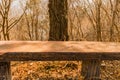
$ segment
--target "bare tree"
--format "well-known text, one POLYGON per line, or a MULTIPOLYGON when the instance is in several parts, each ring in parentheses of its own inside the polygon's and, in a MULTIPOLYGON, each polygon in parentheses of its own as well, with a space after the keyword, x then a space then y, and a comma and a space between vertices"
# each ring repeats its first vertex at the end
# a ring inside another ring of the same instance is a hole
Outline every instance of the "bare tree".
POLYGON ((29 12, 25 12, 25 18, 27 23, 28 31, 29 36, 30 40, 38 40, 38 29, 39 23, 38 25, 39 22, 38 17, 39 19, 39 14, 40 10, 39 12, 40 7, 39 9, 39 4, 38 0, 28 0, 27 5, 26 4, 27 10, 29 12))
POLYGON ((23 14, 17 19, 12 22, 11 21, 10 23, 11 19, 9 19, 9 14, 12 1, 13 0, 1 0, 0 5, 0 15, 2 19, 1 23, 0 24, 1 28, 2 26, 1 33, 2 31, 3 40, 10 40, 10 38, 9 33, 12 28, 18 23, 24 14, 23 14))
MULTIPOLYGON (((110 4, 111 4, 111 14, 112 14, 112 19, 111 19, 111 26, 110 26, 110 41, 115 41, 114 38, 115 37, 114 34, 116 33, 114 32, 116 28, 116 30, 118 34, 118 37, 120 36, 120 32, 118 26, 116 25, 116 17, 118 17, 118 13, 120 12, 118 10, 119 7, 118 7, 119 3, 120 3, 119 0, 114 0, 114 2, 115 4, 113 4, 112 0, 110 0, 110 4)), ((119 38, 120 39, 120 38, 119 38)), ((120 41, 120 40, 119 41, 120 41)))
POLYGON ((96 23, 97 35, 97 41, 102 41, 102 36, 101 31, 102 33, 101 28, 101 9, 102 1, 100 0, 96 0, 96 23))

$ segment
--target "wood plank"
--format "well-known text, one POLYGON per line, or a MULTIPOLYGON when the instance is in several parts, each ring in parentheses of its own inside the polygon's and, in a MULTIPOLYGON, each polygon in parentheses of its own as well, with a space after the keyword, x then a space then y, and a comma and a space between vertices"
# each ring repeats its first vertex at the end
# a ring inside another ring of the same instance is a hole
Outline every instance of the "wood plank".
POLYGON ((11 73, 10 66, 10 62, 0 62, 0 80, 11 80, 11 73))
POLYGON ((83 62, 82 62, 82 71, 81 71, 81 75, 84 76, 84 80, 101 80, 101 78, 100 78, 100 66, 101 66, 101 60, 98 59, 90 60, 89 61, 88 60, 86 64, 83 64, 83 62), (84 70, 84 69, 86 69, 84 70), (86 65, 87 64, 87 65, 86 65))
POLYGON ((44 42, 38 41, 1 41, 0 44, 0 61, 26 61, 30 60, 37 61, 46 61, 63 60, 77 60, 94 59, 98 59, 98 58, 102 60, 120 60, 120 43, 116 43, 102 42, 80 42, 72 41, 66 42, 58 41, 60 42, 53 41, 55 42, 45 41, 44 42))
POLYGON ((56 41, 53 42, 51 41, 52 42, 48 41, 41 42, 43 41, 1 41, 0 44, 0 52, 120 52, 120 43, 116 43, 102 42, 83 42, 71 41, 67 42, 66 40, 66 42, 58 41, 60 42, 56 41))

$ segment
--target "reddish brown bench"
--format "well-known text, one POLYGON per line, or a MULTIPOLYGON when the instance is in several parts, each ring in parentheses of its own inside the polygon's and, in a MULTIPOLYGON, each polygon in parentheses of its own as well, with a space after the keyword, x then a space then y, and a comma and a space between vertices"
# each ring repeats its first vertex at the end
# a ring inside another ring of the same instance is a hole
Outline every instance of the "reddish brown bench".
MULTIPOLYGON (((0 44, 0 80, 11 80, 10 67, 10 61, 65 61, 63 60, 72 61, 89 60, 94 60, 98 61, 105 60, 120 60, 120 43, 114 43, 104 42, 106 43, 100 42, 78 42, 74 41, 66 42, 53 42, 43 41, 45 42, 37 41, 25 41, 1 41, 0 44)), ((87 74, 92 74, 92 73, 91 69, 87 74)), ((94 77, 96 76, 92 75, 90 76, 86 76, 89 77, 94 76, 94 77)), ((94 68, 94 65, 91 67, 94 68)), ((99 79, 95 79, 93 80, 97 80, 99 79)), ((99 73, 99 68, 98 71, 99 73)))

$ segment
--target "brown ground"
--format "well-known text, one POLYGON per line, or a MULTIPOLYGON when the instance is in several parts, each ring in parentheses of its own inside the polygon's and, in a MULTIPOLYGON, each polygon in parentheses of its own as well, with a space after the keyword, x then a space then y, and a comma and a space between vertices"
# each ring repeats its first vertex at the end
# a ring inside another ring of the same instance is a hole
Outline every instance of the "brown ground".
MULTIPOLYGON (((12 62, 12 80, 81 80, 83 79, 80 74, 81 70, 81 62, 70 62, 66 61, 62 62, 57 62, 58 61, 54 62, 12 62)), ((120 80, 120 62, 118 61, 113 61, 115 62, 105 61, 107 62, 103 62, 101 68, 101 76, 102 80, 120 80)))

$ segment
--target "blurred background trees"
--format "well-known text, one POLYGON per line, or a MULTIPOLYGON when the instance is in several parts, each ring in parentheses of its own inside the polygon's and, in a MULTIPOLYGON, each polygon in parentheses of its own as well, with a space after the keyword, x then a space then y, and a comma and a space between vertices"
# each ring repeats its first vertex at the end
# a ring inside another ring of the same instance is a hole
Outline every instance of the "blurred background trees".
POLYGON ((1 35, 1 37, 0 35, 1 40, 10 40, 10 31, 20 20, 23 16, 23 14, 19 17, 16 19, 12 18, 10 15, 11 5, 13 1, 11 0, 1 0, 0 5, 0 24, 1 32, 0 30, 1 35))
MULTIPOLYGON (((68 24, 69 40, 76 41, 85 41, 83 40, 90 41, 112 41, 119 42, 120 40, 120 36, 119 38, 120 32, 120 12, 119 14, 120 10, 120 1, 118 0, 69 0, 68 3, 68 24)), ((25 1, 19 0, 1 0, 0 5, 1 7, 0 12, 1 40, 48 40, 50 27, 49 28, 49 23, 48 4, 48 0, 23 0, 25 1), (23 33, 25 34, 21 34, 21 32, 23 33)))

